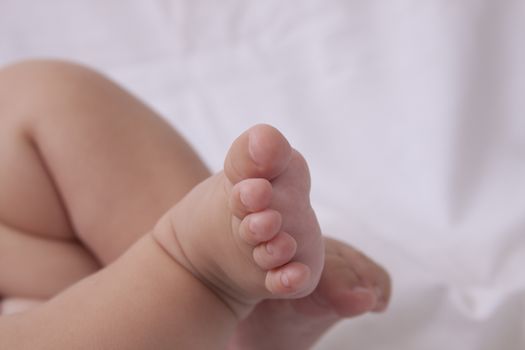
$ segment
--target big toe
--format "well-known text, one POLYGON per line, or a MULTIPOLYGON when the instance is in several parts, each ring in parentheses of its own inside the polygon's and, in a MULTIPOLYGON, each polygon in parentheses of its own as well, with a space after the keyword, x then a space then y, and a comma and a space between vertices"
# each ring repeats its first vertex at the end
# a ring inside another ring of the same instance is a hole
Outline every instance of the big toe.
POLYGON ((234 184, 244 179, 251 178, 263 178, 271 180, 280 175, 286 168, 292 156, 292 148, 286 139, 278 130, 273 127, 268 125, 261 124, 252 127, 238 137, 231 146, 224 163, 224 171, 229 180, 234 184))
POLYGON ((336 240, 327 238, 325 241, 327 252, 323 275, 319 283, 317 291, 318 295, 334 308, 339 315, 345 317, 355 316, 369 311, 380 312, 385 310, 389 302, 391 291, 391 280, 386 270, 362 253, 350 246, 336 240))

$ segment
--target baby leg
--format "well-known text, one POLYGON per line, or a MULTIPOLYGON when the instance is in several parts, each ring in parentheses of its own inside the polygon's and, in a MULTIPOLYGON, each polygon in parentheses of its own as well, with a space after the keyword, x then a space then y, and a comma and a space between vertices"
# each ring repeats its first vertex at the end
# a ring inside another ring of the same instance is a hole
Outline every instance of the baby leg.
MULTIPOLYGON (((2 279, 11 288, 8 294, 47 298, 99 267, 97 260, 104 264, 112 261, 153 225, 157 217, 209 174, 203 164, 182 139, 145 106, 99 75, 80 67, 64 63, 42 62, 30 62, 17 65, 0 72, 0 166, 13 171, 0 173, 0 192, 7 195, 0 198, 0 222, 4 224, 4 235, 0 226, 0 276, 0 292, 2 292, 2 279), (20 273, 6 281, 7 271, 14 266, 21 266, 20 262, 30 271, 54 271, 48 275, 20 273), (12 252, 13 243, 43 253, 26 255, 3 254, 2 247, 12 252), (76 233, 98 259, 93 258, 75 238, 76 233), (61 278, 43 288, 50 275, 61 278), (78 190, 78 195, 62 193, 68 189, 78 190), (56 264, 48 265, 50 255, 56 257, 56 264), (24 282, 15 287, 13 280, 24 282), (32 101, 30 105, 18 101, 32 101)), ((264 317, 254 316, 256 329, 262 318, 277 329, 282 329, 281 323, 266 311, 266 304, 255 311, 264 317)))
POLYGON ((194 186, 209 175, 208 170, 181 137, 151 110, 108 80, 88 69, 75 65, 57 62, 36 61, 17 64, 0 71, 0 167, 9 171, 0 171, 0 286, 0 295, 48 298, 57 293, 66 286, 112 261, 154 225, 158 217, 194 186), (54 263, 50 255, 57 259, 68 260, 67 264, 54 263), (27 273, 21 271, 11 272, 14 266, 24 267, 27 273), (26 254, 12 254, 15 244, 19 253, 29 249, 26 254), (44 270, 49 273, 35 273, 44 270))
MULTIPOLYGON (((10 251, 16 250, 16 244, 22 242, 25 248, 33 244, 24 238, 47 240, 55 247, 60 243, 75 245, 80 240, 101 264, 105 265, 112 261, 153 226, 160 215, 197 183, 209 175, 207 170, 179 135, 144 106, 102 77, 78 66, 49 62, 34 62, 10 67, 0 73, 0 102, 2 119, 0 165, 10 172, 1 172, 0 191, 5 195, 0 199, 1 246, 10 251)), ((36 348, 171 348, 177 346, 208 349, 221 342, 225 343, 235 325, 235 320, 228 309, 216 301, 216 296, 192 276, 175 264, 151 238, 145 237, 127 254, 109 267, 87 278, 40 307, 26 313, 0 319, 1 347, 36 348), (202 329, 202 310, 206 310, 206 320, 214 322, 208 329, 202 329), (64 334, 58 340, 52 334, 64 334), (198 337, 202 330, 207 337, 198 337), (27 336, 20 340, 20 332, 27 336)), ((29 287, 38 289, 38 280, 31 277, 33 283, 19 283, 23 276, 19 274, 8 280, 2 271, 2 284, 12 289, 8 293, 26 295, 23 289, 29 287)), ((11 253, 10 261, 2 260, 0 268, 8 270, 19 263, 37 265, 48 261, 49 257, 41 259, 36 255, 24 260, 11 253)))
POLYGON ((315 289, 322 267, 324 248, 320 230, 308 198, 310 182, 306 162, 276 129, 261 125, 248 130, 234 142, 226 158, 225 171, 202 182, 161 219, 153 230, 153 235, 146 235, 111 265, 76 284, 40 307, 14 317, 0 319, 0 346, 11 347, 15 344, 22 347, 115 348, 167 348, 176 347, 197 349, 224 348, 233 334, 240 316, 246 316, 261 299, 267 297, 297 298, 308 294, 315 289), (52 337, 65 328, 60 340, 52 337), (16 338, 20 332, 28 336, 23 339, 16 338), (201 331, 206 337, 197 337, 201 331))

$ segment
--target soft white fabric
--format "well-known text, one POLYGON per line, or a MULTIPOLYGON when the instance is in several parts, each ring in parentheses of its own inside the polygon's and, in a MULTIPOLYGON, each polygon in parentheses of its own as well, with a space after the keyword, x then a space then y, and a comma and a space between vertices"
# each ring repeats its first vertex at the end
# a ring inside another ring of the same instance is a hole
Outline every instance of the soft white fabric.
POLYGON ((525 186, 525 1, 369 0, 257 0, 55 1, 3 0, 0 4, 0 64, 28 57, 58 57, 80 61, 104 71, 152 105, 177 126, 214 169, 219 169, 230 141, 253 123, 268 122, 279 127, 310 162, 313 179, 313 201, 325 232, 357 245, 391 270, 395 286, 391 308, 385 315, 372 315, 341 323, 318 345, 317 349, 452 349, 525 349, 525 186))

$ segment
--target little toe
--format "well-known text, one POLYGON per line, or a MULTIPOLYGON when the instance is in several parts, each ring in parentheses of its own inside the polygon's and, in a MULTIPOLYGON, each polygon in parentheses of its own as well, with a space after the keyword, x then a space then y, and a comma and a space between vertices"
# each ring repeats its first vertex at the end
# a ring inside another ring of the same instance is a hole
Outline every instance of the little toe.
POLYGON ((297 248, 296 240, 290 235, 284 232, 279 232, 274 238, 267 242, 261 244, 256 247, 253 252, 253 257, 256 263, 263 269, 270 270, 288 263, 295 255, 297 248))
POLYGON ((260 178, 252 178, 243 180, 234 186, 230 198, 230 209, 234 215, 240 218, 244 218, 247 214, 260 211, 265 209, 270 205, 272 198, 272 185, 268 180, 260 178))
POLYGON ((242 221, 239 228, 239 234, 242 239, 250 245, 255 246, 263 242, 271 240, 280 231, 282 223, 281 215, 278 211, 271 209, 267 209, 265 210, 247 215, 242 221))
POLYGON ((224 166, 225 174, 233 184, 247 178, 264 178, 271 180, 279 175, 287 166, 291 158, 292 152, 291 146, 283 135, 276 129, 271 126, 261 124, 251 128, 239 136, 232 145, 225 160, 224 166))
POLYGON ((291 262, 276 269, 271 270, 267 273, 265 281, 266 288, 273 294, 280 297, 285 296, 289 297, 293 296, 298 298, 307 295, 312 291, 311 280, 311 270, 307 265, 297 262, 291 262))

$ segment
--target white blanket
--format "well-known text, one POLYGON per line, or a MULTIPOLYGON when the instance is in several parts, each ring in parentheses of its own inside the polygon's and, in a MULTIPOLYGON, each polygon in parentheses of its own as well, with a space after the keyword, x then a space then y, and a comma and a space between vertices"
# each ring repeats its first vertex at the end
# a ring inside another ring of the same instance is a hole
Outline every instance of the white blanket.
POLYGON ((64 0, 30 1, 5 0, 0 2, 0 64, 28 57, 53 57, 77 60, 104 71, 152 105, 182 131, 213 169, 219 169, 230 141, 246 127, 259 122, 271 123, 281 129, 310 162, 313 179, 313 201, 325 232, 355 244, 388 268, 395 284, 391 308, 385 315, 372 315, 341 323, 318 345, 317 349, 442 350, 525 349, 525 46, 525 1, 369 0, 240 0, 72 1, 64 0))

